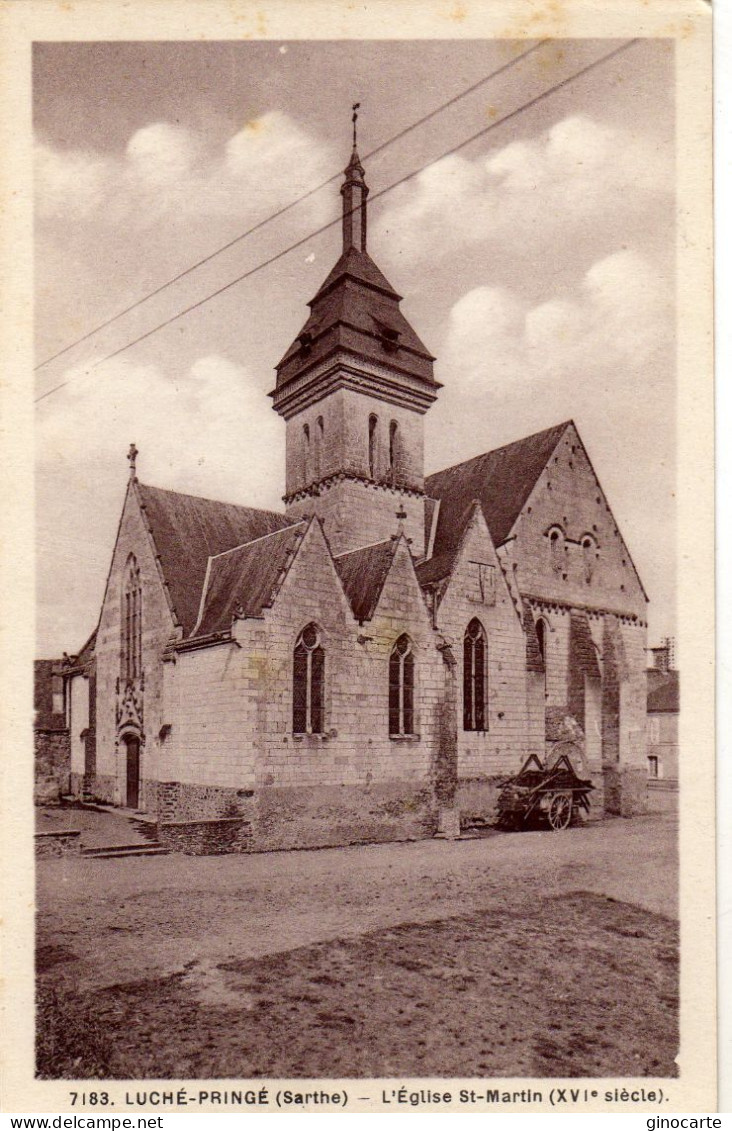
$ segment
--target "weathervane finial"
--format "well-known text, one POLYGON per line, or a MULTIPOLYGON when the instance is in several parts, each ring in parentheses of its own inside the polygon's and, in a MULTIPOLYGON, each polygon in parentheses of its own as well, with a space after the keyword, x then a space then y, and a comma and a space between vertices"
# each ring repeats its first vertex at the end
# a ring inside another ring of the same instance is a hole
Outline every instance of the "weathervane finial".
POLYGON ((133 480, 136 475, 136 458, 139 453, 134 442, 133 441, 130 445, 127 456, 130 466, 130 476, 133 480))
POLYGON ((360 107, 360 102, 355 102, 352 107, 353 138, 353 149, 357 149, 357 129, 358 111, 360 107))

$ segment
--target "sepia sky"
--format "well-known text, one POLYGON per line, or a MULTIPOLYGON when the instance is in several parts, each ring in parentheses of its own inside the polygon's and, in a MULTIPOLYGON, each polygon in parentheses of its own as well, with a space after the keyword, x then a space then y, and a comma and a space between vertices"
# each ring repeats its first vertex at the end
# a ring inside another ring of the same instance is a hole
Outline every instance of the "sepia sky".
MULTIPOLYGON (((426 419, 426 471, 430 472, 571 417, 579 430, 651 599, 649 643, 674 632, 675 483, 673 43, 641 41, 446 159, 440 155, 619 45, 619 41, 553 41, 364 163, 373 195, 430 161, 426 170, 371 204, 368 251, 404 299, 402 309, 437 359, 436 376, 445 386, 426 419)), ((138 43, 36 44, 34 54, 34 126, 36 137, 36 326, 39 363, 344 167, 350 151, 350 103, 361 101, 360 150, 363 156, 532 45, 487 41, 138 43)), ((140 451, 137 474, 145 483, 280 510, 284 483, 284 424, 269 407, 274 367, 307 317, 307 305, 340 252, 337 225, 107 362, 104 357, 340 215, 337 181, 37 372, 37 395, 64 385, 37 404, 38 656, 77 651, 96 624, 127 479, 126 450, 133 439, 140 451)))

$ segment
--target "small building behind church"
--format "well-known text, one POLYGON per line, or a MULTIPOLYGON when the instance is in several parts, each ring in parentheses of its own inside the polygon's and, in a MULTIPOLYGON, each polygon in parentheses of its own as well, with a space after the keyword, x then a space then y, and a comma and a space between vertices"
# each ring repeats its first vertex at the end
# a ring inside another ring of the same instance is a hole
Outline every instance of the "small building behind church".
POLYGON ((424 417, 440 394, 431 353, 400 310, 401 299, 367 251, 367 195, 364 171, 355 148, 343 179, 342 253, 310 304, 310 315, 277 366, 271 404, 286 426, 285 508, 276 512, 182 494, 139 481, 134 444, 130 453, 130 476, 98 624, 82 652, 67 665, 72 792, 156 817, 160 839, 189 851, 248 851, 449 835, 493 814, 499 781, 561 737, 573 736, 595 783, 594 811, 630 814, 644 807, 646 787, 646 594, 574 422, 567 421, 429 476, 424 473, 424 417))
POLYGON ((70 789, 70 745, 66 714, 65 693, 66 682, 63 659, 37 659, 34 664, 34 796, 36 803, 54 803, 70 789))
POLYGON ((662 644, 650 649, 651 665, 648 669, 647 720, 648 806, 654 810, 669 810, 676 808, 679 782, 679 729, 680 683, 679 673, 674 664, 674 641, 667 637, 662 644))

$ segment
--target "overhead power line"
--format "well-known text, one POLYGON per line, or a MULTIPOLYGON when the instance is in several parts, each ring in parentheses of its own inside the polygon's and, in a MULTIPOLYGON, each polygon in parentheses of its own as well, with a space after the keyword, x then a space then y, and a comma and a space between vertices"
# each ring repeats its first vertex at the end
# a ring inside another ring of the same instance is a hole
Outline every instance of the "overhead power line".
MULTIPOLYGON (((496 120, 418 168, 411 171, 384 188, 370 194, 370 202, 379 199, 445 158, 454 154, 531 108, 576 80, 623 53, 638 42, 638 38, 633 38, 543 91, 525 103, 496 120)), ((90 368, 96 368, 131 348, 230 289, 341 222, 342 218, 338 216, 218 288, 97 361, 90 368)), ((71 377, 48 390, 34 400, 38 403, 70 383, 71 377)))
MULTIPOLYGON (((252 226, 212 252, 208 254, 116 313, 35 366, 33 371, 38 371, 140 306, 185 277, 310 198, 337 180, 343 174, 339 171, 252 226)), ((549 41, 545 39, 539 41, 495 70, 406 127, 372 150, 363 155, 363 160, 370 159, 469 95, 491 80, 505 72, 549 41)))

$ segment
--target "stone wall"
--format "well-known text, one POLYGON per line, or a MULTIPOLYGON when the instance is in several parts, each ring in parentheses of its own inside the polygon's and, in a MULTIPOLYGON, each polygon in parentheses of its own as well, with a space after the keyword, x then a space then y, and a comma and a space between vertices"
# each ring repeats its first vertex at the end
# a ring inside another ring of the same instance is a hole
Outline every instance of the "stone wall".
MULTIPOLYGON (((287 423, 286 492, 289 496, 324 478, 347 471, 380 483, 392 478, 395 485, 422 491, 424 484, 424 440, 423 417, 420 413, 350 389, 340 389, 325 396, 314 405, 293 416, 287 423), (373 476, 369 458, 370 419, 375 416, 373 476), (390 426, 393 421, 397 426, 393 469, 390 464, 390 426)), ((358 536, 358 527, 354 525, 354 533, 358 536)))
MULTIPOLYGON (((450 646, 456 661, 455 685, 458 750, 458 778, 472 780, 517 772, 532 748, 529 727, 527 698, 526 645, 522 626, 482 515, 477 512, 465 537, 460 556, 436 613, 437 629, 450 646), (486 729, 482 731, 465 730, 463 723, 463 640, 468 625, 475 617, 482 626, 486 635, 488 660, 486 729), (477 563, 490 567, 492 581, 489 585, 484 576, 482 595, 477 563)), ((543 746, 543 718, 540 740, 543 746)))
POLYGON ((251 825, 240 818, 222 818, 218 819, 168 822, 159 822, 158 827, 158 840, 167 848, 190 855, 217 855, 248 852, 251 847, 251 825))
POLYGON ((89 702, 89 689, 90 683, 88 677, 82 674, 76 674, 68 680, 67 690, 69 713, 70 753, 70 767, 75 779, 83 777, 85 770, 85 735, 90 725, 89 702))
POLYGON ((70 791, 71 754, 69 730, 51 730, 35 729, 34 735, 35 779, 35 799, 37 803, 45 803, 56 799, 70 791))
POLYGON ((373 619, 360 627, 354 620, 318 524, 312 526, 303 541, 273 607, 260 619, 237 622, 234 643, 177 655, 175 664, 166 664, 166 699, 174 721, 162 755, 166 784, 160 791, 160 811, 169 819, 228 816, 253 794, 252 838, 257 847, 277 847, 423 836, 436 826, 433 797, 439 739, 439 712, 444 686, 443 663, 405 541, 398 548, 373 619), (317 623, 325 653, 325 724, 323 734, 295 735, 292 730, 292 652, 299 634, 310 621, 317 623), (405 630, 413 641, 415 656, 415 734, 396 739, 389 736, 388 699, 388 661, 394 641, 405 630))
POLYGON ((254 789, 240 789, 233 786, 226 788, 200 784, 175 781, 159 782, 157 815, 160 822, 192 822, 199 819, 208 821, 222 819, 245 818, 250 825, 255 822, 254 789))
POLYGON ((648 715, 647 726, 647 757, 653 756, 657 758, 659 780, 669 782, 678 783, 679 763, 678 726, 679 716, 677 712, 656 712, 648 715))
POLYGON ((287 515, 293 522, 316 513, 321 520, 327 538, 334 556, 346 553, 363 546, 387 540, 398 531, 397 512, 403 509, 406 513, 404 528, 406 536, 411 540, 417 554, 423 551, 425 543, 424 498, 422 494, 404 492, 387 484, 349 478, 342 478, 322 486, 317 495, 309 495, 291 502, 287 508, 287 515))
POLYGON ((631 559, 575 428, 569 428, 546 469, 540 476, 514 528, 515 540, 507 546, 510 562, 516 565, 521 593, 566 603, 577 608, 588 607, 646 619, 647 603, 631 559), (556 543, 551 542, 551 530, 557 528, 562 534, 556 543), (587 551, 582 544, 589 539, 593 546, 587 551))
MULTIPOLYGON (((96 797, 102 792, 111 803, 124 805, 126 801, 126 763, 124 747, 118 745, 118 724, 116 715, 121 693, 118 684, 121 674, 121 600, 130 555, 134 555, 139 568, 142 591, 142 666, 144 673, 144 689, 141 680, 136 681, 135 696, 141 705, 140 750, 140 781, 156 781, 159 777, 158 762, 159 734, 163 725, 163 696, 162 652, 175 627, 135 488, 131 486, 126 497, 100 619, 95 648, 97 691, 96 746, 96 797)), ((141 804, 155 804, 153 791, 146 798, 143 787, 141 804)))
POLYGON ((81 836, 80 831, 47 831, 35 834, 35 855, 39 858, 58 857, 74 855, 79 855, 81 851, 81 836))
POLYGON ((633 772, 626 776, 621 771, 645 768, 646 632, 646 599, 627 549, 576 431, 570 426, 530 495, 514 530, 515 538, 501 550, 506 568, 514 570, 521 591, 536 618, 541 617, 546 624, 546 703, 574 717, 585 735, 585 748, 593 774, 599 775, 601 768, 618 771, 605 776, 607 811, 639 810, 643 802, 633 772), (573 650, 572 624, 585 617, 596 649, 599 680, 584 670, 573 650), (624 802, 617 791, 625 787, 628 795, 624 802))
POLYGON ((258 849, 286 849, 422 839, 434 835, 437 827, 437 807, 429 783, 411 783, 398 780, 359 786, 341 784, 292 788, 263 788, 257 796, 256 845, 258 849))

